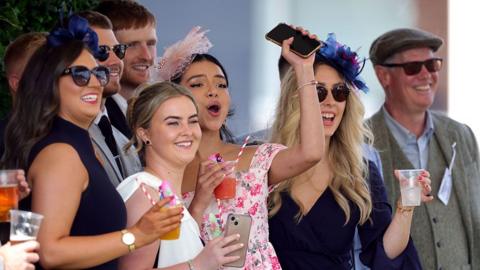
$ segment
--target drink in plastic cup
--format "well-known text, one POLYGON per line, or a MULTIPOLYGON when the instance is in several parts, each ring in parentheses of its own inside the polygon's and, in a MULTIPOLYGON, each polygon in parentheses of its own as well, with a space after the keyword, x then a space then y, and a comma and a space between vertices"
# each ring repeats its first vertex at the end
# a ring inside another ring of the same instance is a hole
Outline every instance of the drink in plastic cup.
POLYGON ((0 222, 6 222, 10 221, 9 210, 18 208, 18 201, 19 197, 18 186, 18 182, 16 178, 17 172, 16 170, 0 170, 0 222))
POLYGON ((11 221, 10 222, 10 241, 12 245, 31 240, 35 240, 37 236, 43 216, 39 214, 31 212, 18 210, 10 210, 11 221))
POLYGON ((421 196, 422 188, 418 181, 419 177, 424 170, 418 169, 416 170, 399 170, 401 197, 403 206, 419 206, 421 202, 421 196))
POLYGON ((226 200, 227 199, 232 199, 235 197, 236 193, 236 179, 234 175, 232 174, 228 174, 223 180, 214 190, 214 194, 216 199, 226 200))
MULTIPOLYGON (((179 238, 180 234, 180 231, 181 223, 178 227, 171 231, 165 234, 160 237, 161 240, 176 240, 179 238)), ((171 207, 180 207, 184 208, 182 204, 179 204, 171 207)), ((170 208, 170 207, 165 207, 161 208, 161 211, 164 211, 170 208)))

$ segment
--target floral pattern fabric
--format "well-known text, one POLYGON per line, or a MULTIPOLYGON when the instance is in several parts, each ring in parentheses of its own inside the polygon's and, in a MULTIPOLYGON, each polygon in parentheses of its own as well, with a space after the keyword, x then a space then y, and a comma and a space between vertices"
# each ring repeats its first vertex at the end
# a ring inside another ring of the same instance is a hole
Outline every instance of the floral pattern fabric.
MULTIPOLYGON (((213 238, 212 233, 217 225, 215 222, 211 222, 212 213, 222 221, 225 221, 229 213, 248 214, 252 217, 252 223, 247 251, 246 261, 243 269, 248 270, 260 269, 267 270, 276 270, 281 269, 277 256, 269 240, 267 197, 269 192, 268 185, 268 172, 272 163, 273 159, 279 151, 286 147, 278 144, 264 144, 259 146, 255 153, 248 170, 234 172, 237 180, 236 189, 236 195, 234 199, 218 201, 219 203, 213 201, 206 210, 203 217, 203 221, 200 227, 202 238, 207 241, 213 238)), ((183 195, 185 201, 188 205, 193 198, 195 192, 190 192, 183 195)), ((224 267, 223 269, 240 269, 224 267)))

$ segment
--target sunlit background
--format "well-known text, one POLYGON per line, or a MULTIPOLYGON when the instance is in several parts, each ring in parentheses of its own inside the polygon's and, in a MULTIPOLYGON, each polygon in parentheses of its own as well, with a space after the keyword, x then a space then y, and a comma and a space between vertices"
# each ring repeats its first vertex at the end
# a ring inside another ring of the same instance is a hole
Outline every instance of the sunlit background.
MULTIPOLYGON (((224 64, 230 80, 230 90, 235 114, 228 122, 229 127, 238 135, 266 128, 271 124, 279 91, 279 81, 277 67, 277 60, 280 53, 279 47, 265 40, 264 35, 279 22, 286 22, 304 27, 324 39, 329 32, 335 32, 339 41, 347 44, 361 56, 368 57, 368 51, 371 43, 377 36, 391 29, 403 27, 418 27, 441 36, 446 42, 437 54, 444 59, 444 68, 440 74, 441 78, 438 93, 433 108, 446 113, 453 118, 470 126, 479 137, 480 131, 480 122, 473 119, 480 116, 478 87, 476 70, 477 52, 479 36, 476 25, 480 25, 476 7, 472 7, 471 1, 457 0, 453 1, 441 0, 343 0, 339 1, 315 0, 180 0, 172 1, 142 0, 141 2, 155 14, 158 22, 157 33, 159 38, 158 55, 162 54, 165 47, 184 37, 193 26, 198 25, 210 30, 208 36, 214 45, 210 52, 224 64)), ((370 93, 361 96, 367 110, 366 118, 377 111, 383 102, 383 92, 375 77, 371 63, 368 60, 362 75, 370 88, 370 93)))

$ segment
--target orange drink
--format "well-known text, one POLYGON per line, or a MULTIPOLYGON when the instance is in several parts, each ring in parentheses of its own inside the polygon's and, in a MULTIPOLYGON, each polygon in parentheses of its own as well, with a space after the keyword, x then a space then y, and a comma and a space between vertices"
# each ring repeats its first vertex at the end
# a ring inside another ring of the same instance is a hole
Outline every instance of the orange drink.
POLYGON ((10 220, 9 210, 18 208, 18 202, 19 198, 18 185, 16 177, 17 171, 15 170, 1 170, 0 173, 0 222, 9 222, 10 220))
POLYGON ((224 178, 222 182, 214 189, 214 194, 216 199, 222 199, 220 200, 230 199, 234 198, 236 193, 236 178, 231 175, 228 175, 228 176, 224 178))
MULTIPOLYGON (((181 223, 178 227, 171 231, 165 234, 160 237, 161 240, 176 240, 179 238, 180 234, 180 231, 181 223)), ((161 208, 161 211, 164 211, 170 208, 171 207, 165 207, 161 208)), ((172 207, 183 207, 183 205, 179 204, 175 206, 172 207)))

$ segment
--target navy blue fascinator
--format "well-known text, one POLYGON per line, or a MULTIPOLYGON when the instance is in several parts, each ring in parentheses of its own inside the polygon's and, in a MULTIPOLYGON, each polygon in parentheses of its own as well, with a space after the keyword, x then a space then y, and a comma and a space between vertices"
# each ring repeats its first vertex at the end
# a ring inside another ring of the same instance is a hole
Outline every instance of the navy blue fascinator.
POLYGON ((98 46, 98 37, 96 33, 90 28, 87 20, 77 15, 71 15, 68 19, 68 26, 66 27, 62 25, 52 30, 47 37, 47 42, 49 46, 56 47, 60 46, 73 40, 79 40, 84 42, 90 50, 94 57, 98 59, 105 59, 105 57, 101 51, 98 46))
POLYGON ((334 33, 329 33, 328 36, 320 50, 316 51, 316 57, 324 61, 333 66, 336 70, 342 74, 347 82, 356 88, 363 91, 364 93, 368 93, 368 88, 364 81, 359 75, 363 69, 365 63, 365 59, 361 60, 358 55, 347 46, 338 42, 334 33))

